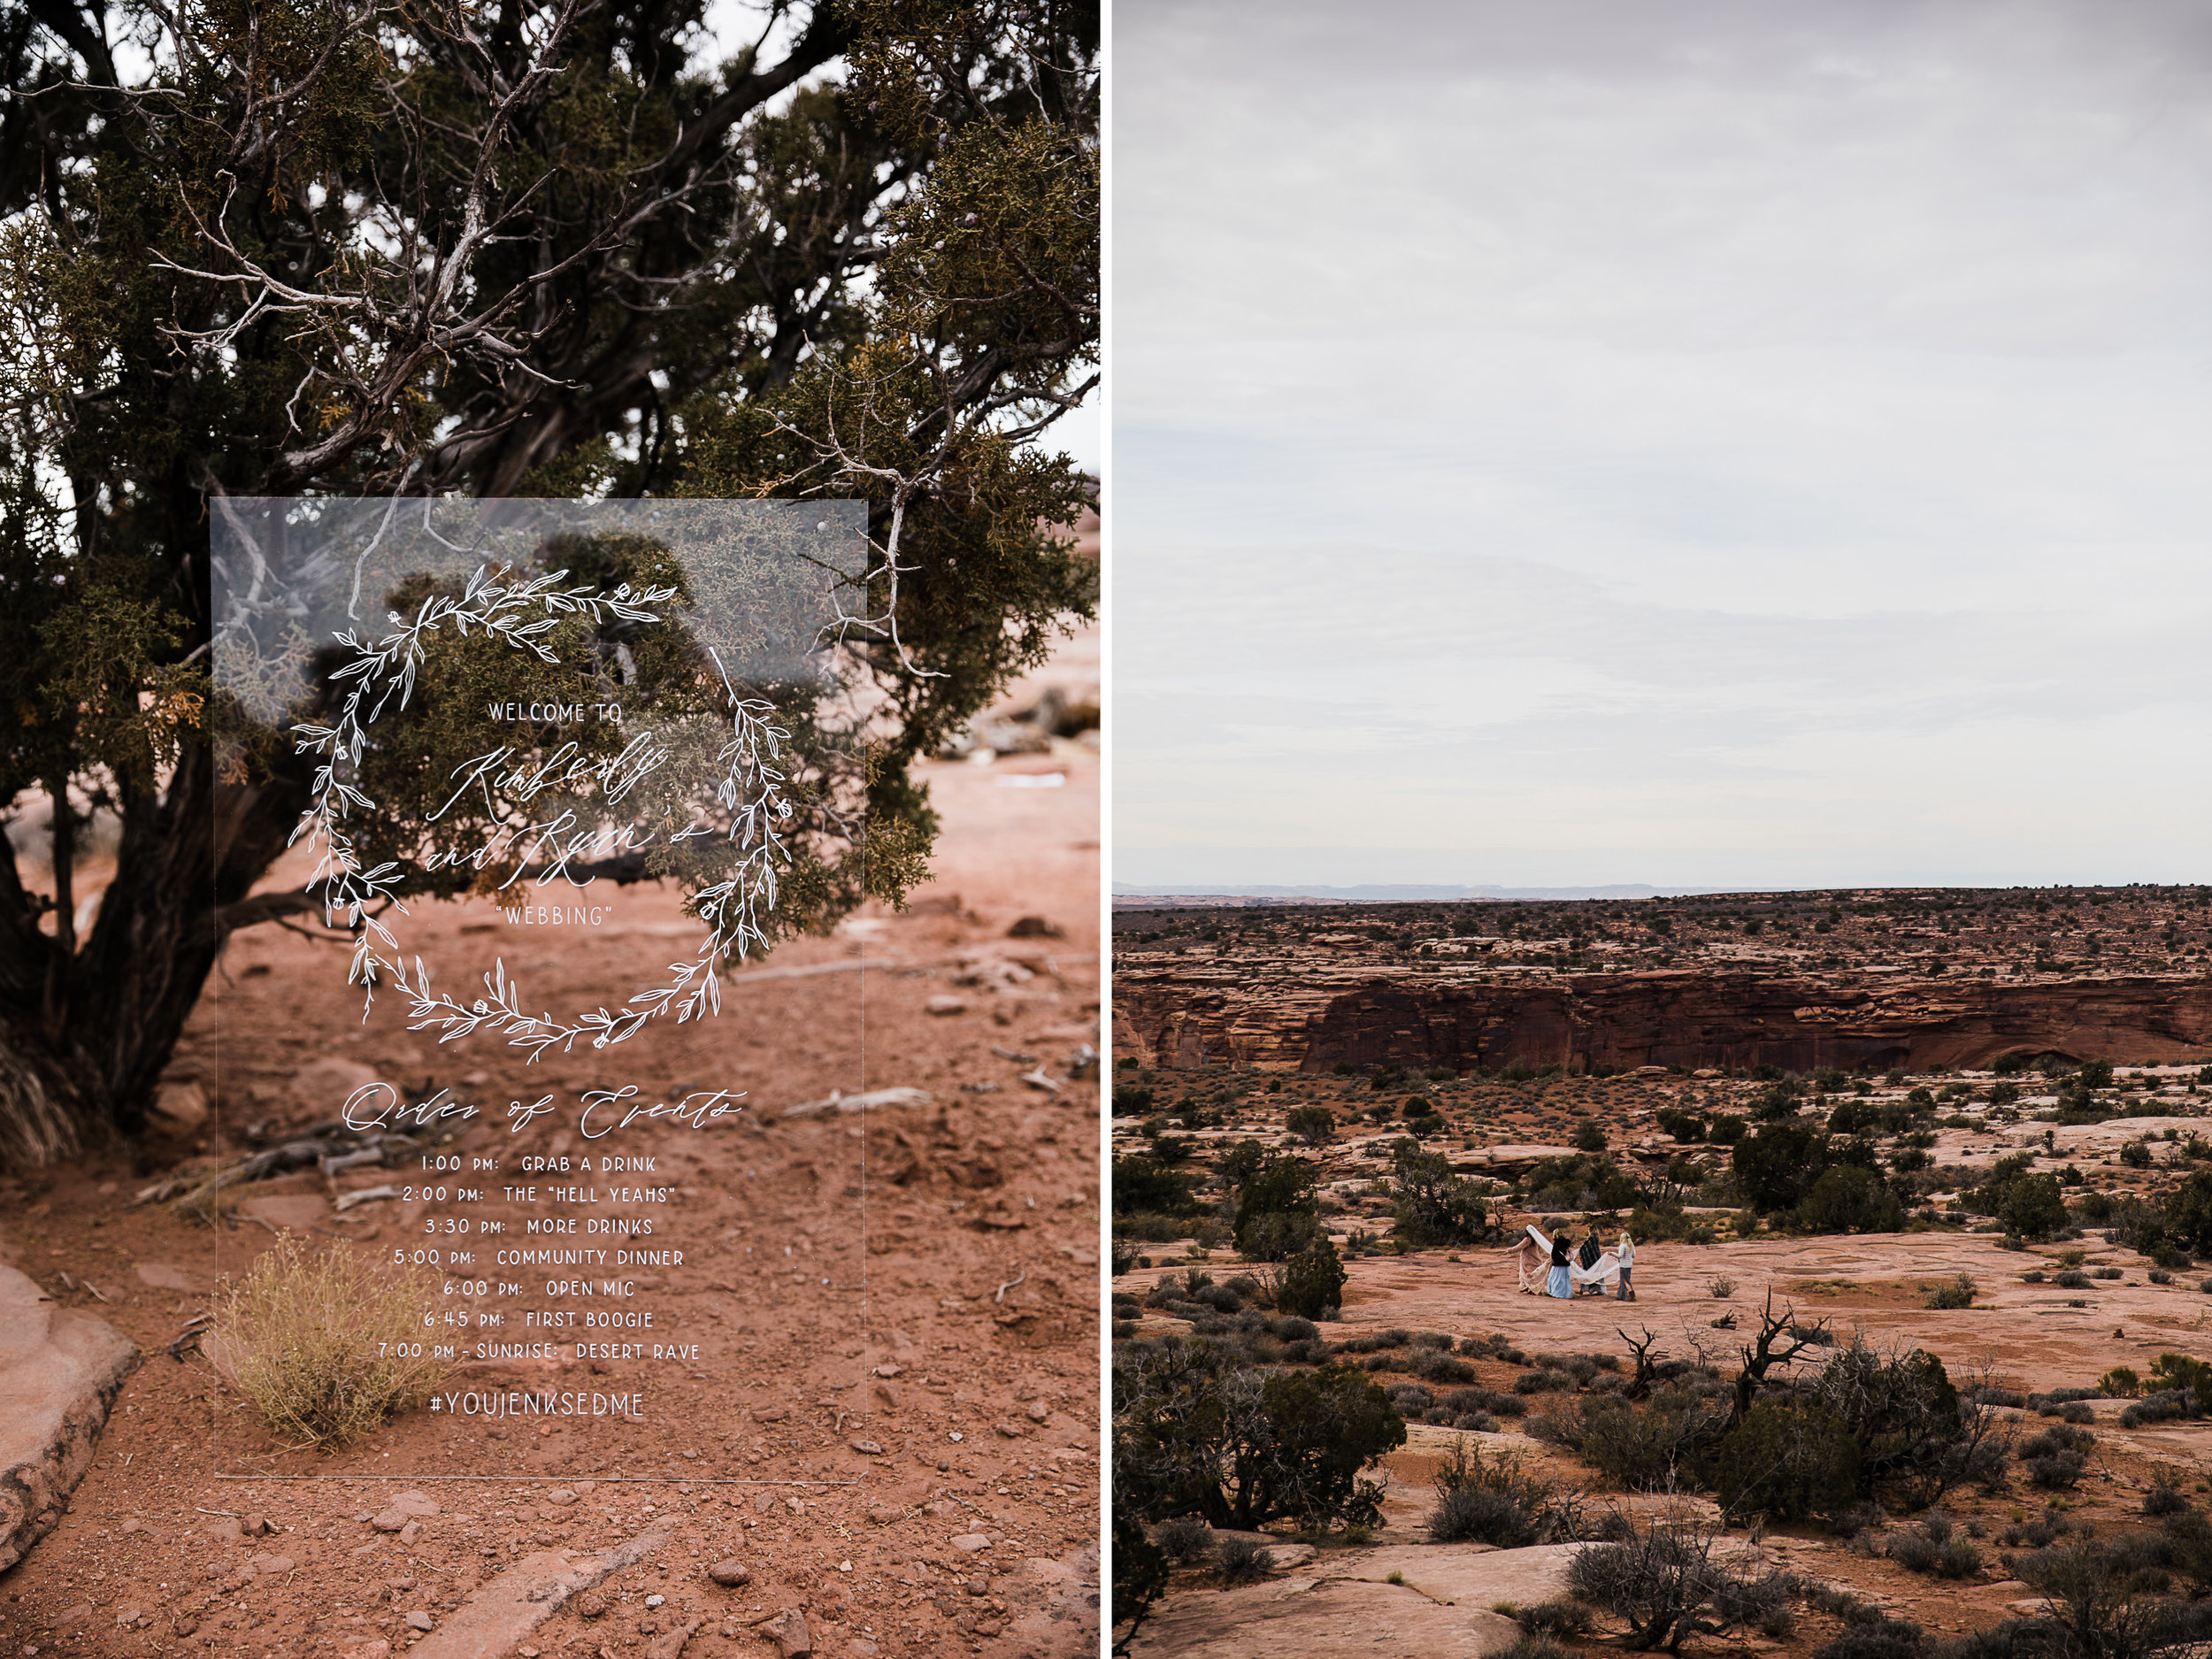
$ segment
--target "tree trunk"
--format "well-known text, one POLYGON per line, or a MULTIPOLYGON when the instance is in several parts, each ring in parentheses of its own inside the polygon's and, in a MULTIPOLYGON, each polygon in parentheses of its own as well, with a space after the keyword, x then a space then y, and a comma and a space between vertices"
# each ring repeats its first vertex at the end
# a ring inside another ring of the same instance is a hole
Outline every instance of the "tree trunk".
MULTIPOLYGON (((50 938, 37 926, 43 902, 24 892, 12 856, 0 858, 0 1165, 36 1168, 141 1131, 157 1085, 230 931, 225 908, 242 901, 282 851, 305 797, 296 780, 249 787, 218 783, 212 753, 200 744, 186 749, 164 793, 119 780, 123 809, 117 870, 88 938, 74 950, 66 917, 50 938)), ((56 857, 66 857, 71 837, 65 827, 55 836, 56 857)))

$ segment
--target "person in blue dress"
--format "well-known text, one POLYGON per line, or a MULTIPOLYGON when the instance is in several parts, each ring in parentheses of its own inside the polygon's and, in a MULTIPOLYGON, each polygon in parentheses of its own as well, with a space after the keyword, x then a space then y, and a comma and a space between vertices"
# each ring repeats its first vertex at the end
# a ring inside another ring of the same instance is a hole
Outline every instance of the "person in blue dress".
POLYGON ((1565 1228, 1562 1229, 1553 1236, 1550 1256, 1550 1265, 1546 1294, 1555 1298, 1571 1299, 1574 1294, 1570 1263, 1571 1260, 1565 1228))

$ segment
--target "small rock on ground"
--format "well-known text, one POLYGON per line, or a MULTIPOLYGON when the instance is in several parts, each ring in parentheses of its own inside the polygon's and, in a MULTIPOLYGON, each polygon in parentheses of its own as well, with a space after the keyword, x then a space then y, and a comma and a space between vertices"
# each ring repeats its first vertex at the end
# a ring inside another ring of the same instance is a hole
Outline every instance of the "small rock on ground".
POLYGON ((764 1634, 768 1635, 776 1642, 780 1659, 799 1659, 812 1653, 811 1639, 803 1613, 795 1607, 784 1610, 760 1627, 764 1634))

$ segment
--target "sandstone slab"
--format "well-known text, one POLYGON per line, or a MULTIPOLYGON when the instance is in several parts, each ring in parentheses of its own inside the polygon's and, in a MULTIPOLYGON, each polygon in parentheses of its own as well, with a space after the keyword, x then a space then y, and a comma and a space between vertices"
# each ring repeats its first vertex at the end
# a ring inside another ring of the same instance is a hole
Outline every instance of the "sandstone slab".
POLYGON ((666 1541, 665 1532, 649 1530, 603 1553, 581 1555, 557 1550, 540 1551, 520 1558, 503 1572, 475 1590, 445 1620, 441 1628, 409 1650, 415 1659, 503 1659, 527 1633, 562 1608, 571 1599, 589 1591, 610 1575, 641 1560, 666 1541))
POLYGON ((1564 1597, 1567 1566, 1580 1546, 1571 1544, 1502 1550, 1470 1546, 1400 1546, 1329 1553, 1285 1578, 1237 1589, 1179 1596, 1157 1608, 1140 1632, 1132 1654, 1158 1655, 1202 1651, 1211 1659, 1263 1659, 1285 1652, 1340 1659, 1354 1655, 1460 1655, 1492 1652, 1510 1643, 1520 1632, 1510 1620, 1491 1610, 1499 1602, 1531 1603, 1564 1597))
POLYGON ((309 1231, 328 1217, 331 1207, 327 1200, 312 1193, 267 1196, 246 1200, 240 1207, 242 1213, 278 1229, 302 1232, 309 1231))
POLYGON ((1513 1621, 1486 1609, 1440 1604, 1412 1587, 1356 1579, 1297 1577, 1252 1586, 1175 1598, 1155 1610, 1129 1649, 1133 1656, 1158 1656, 1202 1652, 1210 1659, 1275 1659, 1286 1653, 1310 1659, 1376 1659, 1379 1655, 1469 1655, 1497 1651, 1520 1634, 1513 1621))
POLYGON ((1099 1548, 1093 1542, 1057 1557, 1032 1557, 993 1582, 992 1588, 1007 1604, 1005 1639, 1010 1651, 1040 1659, 1090 1659, 1097 1653, 1101 1605, 1099 1548))
POLYGON ((1489 1609, 1500 1601, 1525 1604, 1566 1597, 1567 1566, 1584 1546, 1571 1543, 1511 1549, 1492 1549, 1463 1545, 1384 1547, 1335 1554, 1307 1569, 1309 1575, 1382 1583, 1394 1573, 1433 1600, 1462 1607, 1489 1609))
POLYGON ((12 1268, 0 1267, 0 1571, 12 1565, 57 1524, 70 1494, 88 1470, 112 1401, 140 1358, 134 1343, 105 1322, 85 1312, 55 1308, 32 1279, 12 1268))

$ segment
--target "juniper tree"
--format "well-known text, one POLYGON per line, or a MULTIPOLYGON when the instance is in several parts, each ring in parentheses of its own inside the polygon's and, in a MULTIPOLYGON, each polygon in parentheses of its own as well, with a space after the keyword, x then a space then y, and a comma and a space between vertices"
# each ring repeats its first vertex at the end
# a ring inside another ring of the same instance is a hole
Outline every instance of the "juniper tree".
POLYGON ((1090 569, 1051 531, 1080 511, 1085 480, 1041 440, 1096 381, 1097 6, 1042 0, 762 0, 734 47, 705 35, 699 0, 36 0, 0 14, 0 306, 7 333, 0 357, 0 789, 18 854, 0 857, 0 1160, 34 1164, 141 1125, 150 1091, 228 933, 315 900, 254 891, 296 822, 309 786, 301 759, 220 771, 210 737, 210 520, 226 495, 664 495, 864 498, 872 547, 864 622, 844 642, 881 696, 864 770, 865 858, 803 833, 784 926, 824 925, 872 895, 895 900, 923 873, 936 823, 911 767, 1045 651, 1056 626, 1092 609, 1090 569), (76 842, 96 812, 119 824, 114 878, 80 934, 76 842), (55 872, 48 895, 15 863, 34 855, 55 872))

